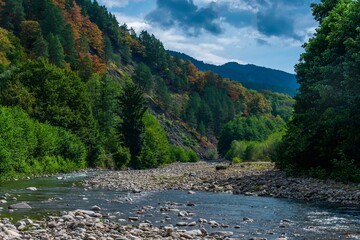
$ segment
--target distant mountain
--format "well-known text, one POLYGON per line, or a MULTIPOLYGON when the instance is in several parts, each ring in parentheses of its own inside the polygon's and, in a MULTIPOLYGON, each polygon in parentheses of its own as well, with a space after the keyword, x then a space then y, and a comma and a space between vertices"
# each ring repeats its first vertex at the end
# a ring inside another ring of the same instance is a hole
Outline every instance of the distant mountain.
POLYGON ((197 60, 185 54, 168 50, 169 54, 177 57, 184 60, 188 60, 194 64, 200 71, 206 71, 210 70, 222 76, 222 77, 231 79, 238 82, 242 83, 245 87, 257 90, 272 90, 270 91, 285 93, 294 96, 296 93, 299 86, 296 80, 296 76, 293 74, 287 73, 283 71, 271 69, 250 64, 244 65, 239 64, 235 62, 230 62, 220 66, 205 63, 202 61, 197 60))

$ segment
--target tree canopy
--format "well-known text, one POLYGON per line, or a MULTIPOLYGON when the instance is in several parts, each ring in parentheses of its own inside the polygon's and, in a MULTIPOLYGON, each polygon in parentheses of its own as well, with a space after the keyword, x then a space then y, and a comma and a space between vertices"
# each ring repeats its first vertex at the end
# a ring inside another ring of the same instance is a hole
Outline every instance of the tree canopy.
POLYGON ((287 127, 288 129, 280 148, 278 152, 277 165, 290 171, 304 171, 319 172, 339 179, 360 181, 359 171, 360 163, 360 137, 360 107, 360 31, 359 27, 360 17, 360 2, 348 0, 324 0, 319 4, 313 5, 314 16, 319 21, 320 25, 316 32, 315 36, 304 45, 305 51, 301 56, 300 61, 296 66, 298 81, 301 85, 300 92, 296 97, 295 111, 293 118, 287 127))

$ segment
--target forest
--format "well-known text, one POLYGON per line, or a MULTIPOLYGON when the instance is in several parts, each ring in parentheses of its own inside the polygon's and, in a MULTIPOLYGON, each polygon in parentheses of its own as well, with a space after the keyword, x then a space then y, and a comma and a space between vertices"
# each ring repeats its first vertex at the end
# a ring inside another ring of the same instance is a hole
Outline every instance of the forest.
POLYGON ((295 99, 285 94, 247 89, 241 84, 222 77, 210 71, 201 72, 190 62, 168 54, 160 40, 147 31, 137 33, 125 24, 120 25, 113 14, 95 0, 0 0, 0 177, 63 172, 89 167, 98 167, 116 169, 134 168, 139 169, 156 167, 176 161, 193 162, 200 158, 215 159, 223 157, 233 162, 267 160, 273 159, 279 168, 284 169, 290 174, 299 172, 319 177, 331 177, 343 180, 341 171, 350 171, 346 180, 359 181, 359 133, 359 50, 359 27, 354 28, 359 22, 359 1, 325 1, 313 6, 314 15, 320 25, 315 36, 305 46, 305 52, 296 68, 300 90, 295 99), (178 144, 172 140, 163 123, 161 116, 166 117, 169 127, 175 122, 181 125, 195 136, 196 141, 187 139, 186 144, 178 144), (154 103, 164 114, 160 116, 153 108, 154 103), (200 146, 208 150, 204 155, 199 152, 200 146))

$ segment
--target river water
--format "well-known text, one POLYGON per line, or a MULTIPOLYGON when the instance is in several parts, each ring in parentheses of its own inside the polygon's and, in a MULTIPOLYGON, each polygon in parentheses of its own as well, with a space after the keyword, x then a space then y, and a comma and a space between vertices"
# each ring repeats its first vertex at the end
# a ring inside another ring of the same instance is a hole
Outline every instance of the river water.
POLYGON ((188 194, 184 191, 169 191, 145 193, 132 193, 102 189, 84 189, 80 181, 88 176, 86 173, 62 175, 62 180, 56 177, 42 178, 23 181, 15 181, 0 184, 0 196, 6 193, 10 194, 6 204, 0 204, 0 218, 9 217, 16 219, 20 219, 25 217, 40 218, 48 214, 54 214, 64 211, 79 209, 89 209, 94 205, 101 207, 103 213, 109 214, 112 221, 117 221, 128 224, 128 216, 140 216, 140 221, 147 220, 158 226, 170 224, 174 225, 180 221, 191 222, 202 218, 215 221, 230 226, 226 228, 219 228, 213 229, 206 223, 203 227, 210 231, 229 231, 234 232, 234 237, 241 239, 248 239, 252 237, 275 239, 281 236, 285 236, 289 239, 360 239, 360 209, 351 207, 331 206, 327 204, 315 203, 307 203, 284 199, 257 197, 219 193, 196 192, 195 194, 188 194), (164 212, 159 210, 167 205, 182 211, 188 211, 196 215, 185 221, 174 211, 164 212), (9 212, 6 207, 25 200, 32 208, 31 210, 9 212), (27 187, 37 187, 37 191, 26 190, 27 187), (140 209, 144 209, 141 214, 136 212, 140 209), (244 221, 244 218, 250 218, 250 221, 244 221), (11 200, 14 196, 17 200, 11 200))

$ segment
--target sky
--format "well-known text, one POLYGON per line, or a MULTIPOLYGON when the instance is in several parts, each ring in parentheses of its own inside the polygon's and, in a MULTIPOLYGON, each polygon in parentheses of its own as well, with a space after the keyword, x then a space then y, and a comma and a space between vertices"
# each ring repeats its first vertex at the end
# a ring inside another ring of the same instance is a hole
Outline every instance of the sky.
POLYGON ((294 73, 294 66, 298 61, 300 55, 303 51, 302 45, 312 36, 318 24, 313 19, 311 12, 310 4, 316 0, 97 0, 100 4, 105 5, 117 18, 120 24, 126 23, 129 28, 131 27, 138 33, 145 30, 154 35, 163 42, 165 49, 182 52, 204 62, 219 65, 229 62, 237 62, 241 64, 253 64, 294 73))

